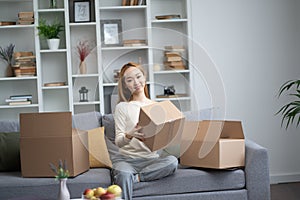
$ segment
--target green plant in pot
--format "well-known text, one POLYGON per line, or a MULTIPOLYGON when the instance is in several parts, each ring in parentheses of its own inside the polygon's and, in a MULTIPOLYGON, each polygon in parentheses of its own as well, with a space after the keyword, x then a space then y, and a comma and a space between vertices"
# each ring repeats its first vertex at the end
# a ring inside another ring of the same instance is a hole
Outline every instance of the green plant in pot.
POLYGON ((47 41, 49 48, 53 50, 56 49, 58 49, 60 37, 60 33, 64 30, 64 26, 56 19, 53 23, 47 23, 45 19, 41 19, 39 22, 39 26, 37 28, 39 32, 39 36, 43 37, 48 40, 47 41))
POLYGON ((281 126, 283 126, 283 124, 286 120, 286 124, 285 128, 287 129, 291 124, 293 124, 295 121, 297 128, 300 122, 300 80, 289 80, 282 85, 279 90, 279 93, 278 97, 279 97, 285 93, 283 92, 291 91, 292 89, 292 92, 288 94, 296 99, 292 99, 294 100, 290 102, 281 107, 279 111, 275 114, 281 114, 282 116, 281 126))

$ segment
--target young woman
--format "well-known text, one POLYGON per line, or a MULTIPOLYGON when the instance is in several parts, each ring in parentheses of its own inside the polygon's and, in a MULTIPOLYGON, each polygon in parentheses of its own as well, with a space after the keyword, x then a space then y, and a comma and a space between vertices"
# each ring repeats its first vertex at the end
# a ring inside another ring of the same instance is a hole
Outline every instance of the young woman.
POLYGON ((147 146, 142 142, 147 139, 143 137, 142 129, 137 125, 138 121, 140 109, 141 106, 148 105, 154 103, 153 101, 149 99, 145 73, 140 65, 133 63, 127 63, 122 67, 118 84, 118 89, 120 102, 116 106, 114 115, 116 132, 115 143, 119 148, 119 153, 117 157, 112 160, 113 164, 112 174, 114 183, 122 187, 123 194, 123 198, 127 200, 132 200, 133 184, 142 181, 149 181, 162 178, 172 174, 176 171, 178 163, 177 158, 173 156, 162 157, 161 158, 157 152, 151 152, 147 146))

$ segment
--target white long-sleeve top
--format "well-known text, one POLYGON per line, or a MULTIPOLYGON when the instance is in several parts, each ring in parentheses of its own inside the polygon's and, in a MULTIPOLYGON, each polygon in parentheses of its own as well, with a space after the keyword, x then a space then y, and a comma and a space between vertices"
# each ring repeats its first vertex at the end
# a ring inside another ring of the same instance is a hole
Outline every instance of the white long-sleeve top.
POLYGON ((146 104, 136 101, 131 101, 129 102, 119 102, 116 106, 114 117, 115 121, 115 141, 116 145, 120 148, 119 151, 122 154, 134 158, 154 158, 158 157, 157 152, 151 152, 149 148, 141 141, 135 138, 129 139, 124 135, 132 130, 137 124, 139 119, 140 107, 146 104))

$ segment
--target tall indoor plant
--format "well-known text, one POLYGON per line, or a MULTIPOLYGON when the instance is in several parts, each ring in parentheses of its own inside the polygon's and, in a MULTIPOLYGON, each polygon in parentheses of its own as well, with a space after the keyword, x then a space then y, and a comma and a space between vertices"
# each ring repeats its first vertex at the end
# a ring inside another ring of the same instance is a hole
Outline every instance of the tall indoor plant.
POLYGON ((60 40, 60 34, 64 29, 64 27, 61 22, 60 23, 57 19, 52 23, 47 23, 45 19, 41 19, 39 22, 39 26, 37 28, 39 31, 39 35, 47 39, 47 41, 49 48, 50 49, 55 50, 53 49, 58 49, 60 40))
POLYGON ((279 112, 282 116, 281 127, 283 124, 285 120, 286 122, 286 127, 285 125, 286 130, 291 124, 293 124, 295 121, 297 128, 300 122, 300 79, 298 80, 290 80, 284 83, 280 88, 278 97, 280 97, 286 91, 293 91, 287 95, 289 95, 294 97, 293 101, 290 102, 281 107, 279 111, 275 114, 279 114, 279 112))

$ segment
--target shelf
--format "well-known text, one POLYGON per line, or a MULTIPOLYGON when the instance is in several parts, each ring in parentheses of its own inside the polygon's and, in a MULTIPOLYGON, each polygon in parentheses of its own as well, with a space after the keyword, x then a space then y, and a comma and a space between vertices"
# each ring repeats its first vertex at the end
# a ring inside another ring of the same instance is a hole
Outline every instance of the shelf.
POLYGON ((174 101, 187 101, 191 100, 191 98, 187 96, 188 97, 177 97, 167 98, 169 97, 163 98, 155 98, 156 101, 163 101, 167 100, 174 101))
POLYGON ((112 50, 129 50, 133 49, 131 50, 142 49, 147 49, 150 47, 148 46, 135 46, 131 47, 123 46, 117 46, 115 47, 102 47, 101 49, 105 51, 112 50))
POLYGON ((58 8, 54 9, 38 9, 37 11, 41 13, 44 12, 63 12, 66 10, 63 8, 58 8))
POLYGON ((12 25, 0 26, 0 29, 22 29, 29 28, 33 28, 36 26, 33 24, 29 25, 12 25))
POLYGON ((153 20, 150 22, 155 23, 169 23, 184 22, 188 22, 188 20, 186 19, 167 19, 165 20, 153 20))
POLYGON ((88 102, 75 102, 72 104, 77 105, 91 105, 100 104, 100 101, 90 101, 88 102))
POLYGON ((67 52, 67 50, 65 49, 49 50, 51 49, 43 49, 45 50, 40 50, 40 53, 54 53, 63 52, 67 52))
POLYGON ((27 105, 13 105, 15 106, 7 105, 0 105, 0 109, 3 108, 27 108, 38 107, 38 104, 31 104, 27 105))
POLYGON ((93 77, 97 77, 100 75, 98 74, 73 74, 72 77, 75 78, 80 78, 93 77))
POLYGON ((9 81, 24 80, 37 80, 37 77, 35 76, 31 76, 33 77, 4 77, 0 78, 0 81, 9 81))
POLYGON ((95 26, 96 24, 96 22, 89 22, 75 23, 73 22, 69 24, 71 27, 78 26, 95 26))
POLYGON ((119 84, 117 83, 103 83, 104 88, 105 86, 108 87, 117 86, 119 84))
POLYGON ((172 74, 177 73, 188 73, 191 71, 189 70, 162 70, 160 71, 155 71, 152 73, 157 74, 171 74, 174 73, 172 74))
POLYGON ((103 10, 110 11, 125 10, 131 10, 142 9, 146 9, 147 7, 146 5, 143 5, 139 6, 112 6, 102 7, 98 8, 101 10, 99 11, 103 10))
POLYGON ((60 89, 68 89, 69 86, 65 85, 67 86, 49 86, 47 87, 43 86, 42 88, 43 90, 47 90, 60 89))

